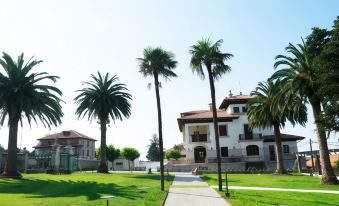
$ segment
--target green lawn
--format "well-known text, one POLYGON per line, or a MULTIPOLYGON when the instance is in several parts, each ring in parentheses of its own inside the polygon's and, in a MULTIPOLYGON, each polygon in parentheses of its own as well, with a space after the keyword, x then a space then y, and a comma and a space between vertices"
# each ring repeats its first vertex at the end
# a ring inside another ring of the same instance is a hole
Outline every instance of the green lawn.
MULTIPOLYGON (((312 177, 298 174, 286 175, 264 174, 229 174, 228 177, 230 186, 249 186, 262 187, 283 188, 306 189, 334 190, 339 190, 339 185, 322 185, 320 182, 320 178, 316 177, 312 177)), ((199 176, 210 185, 217 185, 217 174, 204 174, 199 176)), ((223 185, 225 185, 225 177, 223 174, 223 185)))
MULTIPOLYGON (((300 206, 339 206, 339 195, 335 194, 309 193, 290 192, 270 191, 235 190, 230 190, 230 196, 226 199, 234 206, 266 206, 270 205, 273 206, 277 205, 300 206)), ((297 174, 287 175, 261 174, 229 174, 228 177, 230 186, 251 186, 262 187, 283 188, 306 189, 333 190, 339 190, 339 185, 324 185, 320 184, 320 179, 316 177, 311 177, 297 174)), ((199 176, 210 185, 217 185, 217 174, 204 174, 199 176)), ((225 197, 224 193, 225 191, 219 193, 224 197, 225 197)), ((224 180, 223 178, 223 185, 225 185, 224 180)))
MULTIPOLYGON (((339 206, 339 195, 333 194, 308 193, 287 192, 269 191, 261 191, 239 190, 230 190, 230 197, 227 198, 227 201, 234 206, 295 206, 339 206)), ((224 192, 219 193, 225 198, 224 192)))
MULTIPOLYGON (((118 197, 111 200, 111 205, 124 205, 128 206, 149 205, 161 205, 166 193, 160 191, 160 181, 159 175, 155 174, 109 174, 85 173, 76 173, 69 175, 28 174, 26 174, 22 180, 4 179, 0 179, 0 206, 65 206, 96 206, 105 205, 104 200, 99 198, 104 195, 113 195, 118 197)), ((174 177, 170 177, 169 181, 165 182, 167 188, 174 177)))

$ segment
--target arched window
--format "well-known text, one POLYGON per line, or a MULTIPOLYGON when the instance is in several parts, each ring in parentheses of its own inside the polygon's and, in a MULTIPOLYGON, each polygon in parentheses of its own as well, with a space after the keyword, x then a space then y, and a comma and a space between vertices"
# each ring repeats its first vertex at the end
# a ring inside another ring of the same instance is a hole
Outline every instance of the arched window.
POLYGON ((259 155, 259 147, 256 145, 248 145, 246 148, 247 156, 250 156, 259 155))

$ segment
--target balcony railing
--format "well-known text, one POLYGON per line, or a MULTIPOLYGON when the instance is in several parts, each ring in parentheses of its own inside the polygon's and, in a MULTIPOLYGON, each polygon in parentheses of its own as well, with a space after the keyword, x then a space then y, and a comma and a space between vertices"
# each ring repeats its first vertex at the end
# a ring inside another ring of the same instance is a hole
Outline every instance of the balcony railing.
POLYGON ((196 135, 191 135, 192 141, 193 142, 207 142, 207 134, 194 134, 196 135))
POLYGON ((253 140, 262 140, 262 134, 260 133, 254 133, 250 134, 239 134, 239 139, 240 141, 253 140))

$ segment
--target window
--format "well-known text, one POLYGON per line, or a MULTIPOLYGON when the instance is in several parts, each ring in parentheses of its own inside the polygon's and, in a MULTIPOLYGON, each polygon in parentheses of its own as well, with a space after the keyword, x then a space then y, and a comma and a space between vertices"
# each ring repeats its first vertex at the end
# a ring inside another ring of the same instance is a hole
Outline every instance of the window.
POLYGON ((90 143, 89 139, 88 141, 87 139, 87 147, 89 147, 90 143))
POLYGON ((228 157, 228 147, 221 147, 221 157, 228 157))
POLYGON ((219 135, 222 136, 228 136, 227 125, 219 125, 219 135))
POLYGON ((239 107, 233 107, 233 113, 239 113, 240 111, 239 112, 239 107))
POLYGON ((119 165, 123 165, 123 162, 117 162, 114 164, 119 165))
POLYGON ((245 113, 247 112, 247 108, 246 107, 242 107, 242 112, 245 113))
POLYGON ((259 155, 259 147, 256 145, 248 145, 246 148, 247 156, 252 156, 259 155))
POLYGON ((87 156, 89 156, 89 150, 87 150, 87 156))
POLYGON ((283 145, 283 152, 285 153, 289 153, 289 145, 283 145))
POLYGON ((207 134, 200 134, 199 131, 194 131, 194 134, 192 136, 192 142, 206 142, 207 140, 207 134))
POLYGON ((84 156, 84 150, 81 150, 81 156, 84 156))

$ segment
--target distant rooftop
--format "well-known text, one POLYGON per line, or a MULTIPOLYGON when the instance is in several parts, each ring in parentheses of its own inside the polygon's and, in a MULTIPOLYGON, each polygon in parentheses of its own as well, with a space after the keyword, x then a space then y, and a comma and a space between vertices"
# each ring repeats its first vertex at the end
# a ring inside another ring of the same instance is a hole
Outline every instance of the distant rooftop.
POLYGON ((98 141, 97 140, 80 133, 76 131, 72 130, 66 130, 68 131, 64 131, 50 135, 48 135, 44 137, 37 139, 40 140, 57 139, 86 139, 94 141, 98 141))

